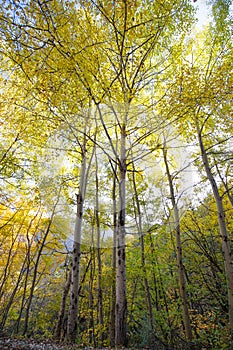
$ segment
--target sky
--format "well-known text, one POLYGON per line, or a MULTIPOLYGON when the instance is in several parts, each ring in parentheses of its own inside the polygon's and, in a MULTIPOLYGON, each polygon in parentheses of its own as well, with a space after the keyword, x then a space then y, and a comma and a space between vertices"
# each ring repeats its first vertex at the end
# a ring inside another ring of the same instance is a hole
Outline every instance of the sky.
POLYGON ((200 26, 200 27, 206 24, 207 24, 208 20, 208 13, 210 12, 207 6, 206 1, 207 0, 197 0, 194 4, 194 6, 197 10, 198 26, 200 26))

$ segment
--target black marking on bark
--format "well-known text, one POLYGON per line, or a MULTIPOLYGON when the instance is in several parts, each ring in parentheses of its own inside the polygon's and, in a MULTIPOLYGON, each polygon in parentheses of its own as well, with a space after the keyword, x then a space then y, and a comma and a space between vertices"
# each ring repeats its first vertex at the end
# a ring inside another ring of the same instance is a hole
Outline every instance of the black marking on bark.
POLYGON ((124 217, 124 210, 120 210, 119 217, 120 226, 123 227, 125 222, 124 217))
POLYGON ((124 261, 126 257, 125 254, 125 249, 123 249, 122 256, 122 257, 124 261))

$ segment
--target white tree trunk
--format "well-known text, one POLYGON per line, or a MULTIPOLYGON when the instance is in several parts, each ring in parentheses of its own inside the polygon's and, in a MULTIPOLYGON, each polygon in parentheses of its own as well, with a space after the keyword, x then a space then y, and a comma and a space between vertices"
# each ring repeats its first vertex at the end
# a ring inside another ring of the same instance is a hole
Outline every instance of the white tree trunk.
POLYGON ((80 178, 79 193, 77 196, 77 210, 75 226, 74 234, 73 251, 71 271, 70 303, 67 326, 67 340, 70 342, 74 342, 77 334, 77 323, 78 311, 79 295, 78 295, 80 284, 80 269, 81 247, 81 234, 82 230, 83 210, 83 205, 85 196, 86 178, 86 150, 83 150, 82 155, 82 160, 80 174, 80 178))
POLYGON ((121 146, 119 164, 120 168, 119 191, 119 200, 118 219, 117 236, 116 259, 116 319, 115 340, 116 346, 125 346, 127 342, 126 320, 127 314, 126 284, 126 264, 125 241, 125 224, 126 192, 126 187, 125 189, 126 181, 126 128, 124 123, 121 127, 121 146))

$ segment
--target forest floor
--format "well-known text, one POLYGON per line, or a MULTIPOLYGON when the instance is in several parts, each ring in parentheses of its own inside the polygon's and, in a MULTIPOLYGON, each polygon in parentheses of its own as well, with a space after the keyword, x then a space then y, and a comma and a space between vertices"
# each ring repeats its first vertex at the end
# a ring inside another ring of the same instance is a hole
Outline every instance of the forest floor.
MULTIPOLYGON (((24 338, 20 339, 14 338, 9 338, 5 337, 7 338, 0 338, 0 350, 108 350, 113 349, 108 347, 102 348, 84 347, 80 347, 80 345, 72 345, 56 343, 51 340, 44 340, 26 339, 24 338)), ((134 348, 126 349, 125 347, 125 350, 138 350, 134 348)), ((151 350, 148 348, 144 348, 146 349, 139 349, 142 350, 151 350)))
MULTIPOLYGON (((49 341, 42 341, 30 339, 22 339, 4 338, 0 339, 0 350, 96 350, 92 347, 86 347, 80 348, 80 346, 76 345, 58 344, 48 340, 49 341)), ((100 350, 107 350, 110 348, 103 348, 101 349, 97 349, 100 350)))

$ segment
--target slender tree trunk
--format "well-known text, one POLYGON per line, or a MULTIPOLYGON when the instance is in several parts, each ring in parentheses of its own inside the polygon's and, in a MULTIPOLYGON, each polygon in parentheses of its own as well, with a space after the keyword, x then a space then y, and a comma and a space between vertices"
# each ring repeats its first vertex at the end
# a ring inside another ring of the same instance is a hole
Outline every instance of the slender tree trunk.
MULTIPOLYGON (((16 284, 15 282, 15 287, 13 290, 8 303, 4 310, 2 320, 0 324, 0 329, 3 329, 5 325, 8 315, 16 294, 20 286, 20 284, 22 280, 25 273, 25 265, 26 267, 26 279, 29 272, 28 258, 28 254, 30 254, 30 249, 28 246, 27 251, 24 260, 22 264, 18 278, 16 284)), ((12 235, 12 242, 8 256, 7 263, 6 267, 4 271, 4 277, 3 281, 6 281, 8 268, 9 270, 10 268, 10 260, 12 263, 13 259, 13 255, 12 253, 14 246, 15 242, 16 242, 19 235, 24 224, 24 220, 23 220, 14 238, 12 235)), ((29 240, 29 238, 28 234, 33 222, 36 217, 38 212, 37 212, 32 220, 31 220, 27 230, 27 236, 29 240)), ((1 290, 3 286, 3 284, 1 284, 1 290)), ((2 294, 1 292, 0 299, 1 299, 2 294)), ((20 311, 21 313, 22 311, 22 307, 20 311)))
MULTIPOLYGON (((15 243, 18 243, 18 238, 24 225, 24 224, 26 217, 22 220, 22 221, 19 228, 18 229, 16 233, 13 225, 13 231, 11 236, 12 237, 11 244, 11 245, 8 252, 7 260, 5 266, 4 271, 1 277, 0 278, 0 301, 4 293, 4 284, 7 282, 8 276, 9 278, 11 266, 14 260, 14 249, 15 249, 17 253, 17 248, 15 248, 15 243)), ((33 219, 32 219, 28 228, 28 232, 30 228, 33 220, 33 219)), ((24 261, 22 266, 24 267, 25 265, 25 261, 24 261)))
POLYGON ((79 296, 78 292, 80 287, 80 270, 81 248, 81 235, 83 215, 83 207, 85 191, 86 163, 86 152, 84 149, 81 167, 80 186, 79 194, 77 196, 77 210, 75 226, 74 235, 73 249, 72 260, 72 265, 70 298, 70 302, 68 318, 67 331, 67 340, 70 342, 74 342, 76 338, 77 332, 78 304, 79 300, 79 296))
POLYGON ((229 238, 226 225, 224 208, 223 207, 222 197, 220 195, 217 184, 214 177, 212 173, 207 154, 203 141, 202 136, 202 131, 199 125, 196 117, 196 127, 201 154, 204 167, 206 174, 212 188, 213 193, 217 209, 217 212, 219 228, 222 241, 222 249, 224 261, 228 292, 228 297, 229 319, 229 323, 231 339, 233 342, 233 274, 232 255, 230 245, 229 238))
POLYGON ((15 327, 16 331, 16 334, 18 334, 19 330, 20 322, 22 317, 23 311, 27 302, 26 300, 26 296, 27 292, 28 283, 30 268, 31 261, 33 261, 33 258, 30 257, 30 250, 31 246, 29 244, 26 257, 27 261, 26 268, 26 273, 24 281, 23 294, 22 293, 21 305, 19 315, 17 319, 15 327))
POLYGON ((121 138, 119 166, 120 168, 119 191, 119 198, 118 219, 117 236, 116 259, 116 317, 115 342, 116 346, 127 346, 127 332, 126 328, 127 324, 126 320, 127 316, 127 309, 126 286, 126 267, 125 234, 125 223, 126 195, 126 130, 126 125, 124 122, 121 127, 121 138))
POLYGON ((66 302, 70 287, 71 279, 71 270, 69 270, 67 276, 65 284, 63 291, 62 296, 59 313, 58 317, 58 321, 56 327, 54 335, 54 338, 60 341, 62 337, 62 333, 64 322, 65 316, 66 302))
POLYGON ((77 209, 75 225, 74 234, 73 250, 72 257, 71 278, 70 297, 70 301, 68 317, 66 338, 68 342, 74 342, 77 336, 78 324, 77 325, 78 317, 79 298, 80 284, 80 272, 81 250, 82 227, 83 217, 83 209, 88 179, 88 176, 90 169, 95 148, 93 147, 92 153, 87 168, 87 152, 86 145, 87 141, 85 136, 87 131, 88 121, 88 114, 85 121, 83 145, 81 147, 81 154, 82 158, 80 170, 79 187, 79 193, 75 196, 77 196, 77 209))
POLYGON ((94 285, 96 266, 96 250, 94 246, 94 224, 92 227, 92 238, 91 257, 90 272, 89 283, 89 287, 88 308, 89 312, 88 310, 89 315, 88 320, 89 318, 88 327, 89 339, 89 343, 94 345, 95 348, 96 346, 95 323, 95 318, 94 311, 95 307, 94 298, 94 285))
MULTIPOLYGON (((155 306, 157 311, 159 311, 161 307, 159 301, 159 290, 158 283, 156 275, 155 266, 156 266, 156 262, 155 257, 152 262, 152 266, 153 284, 153 289, 155 293, 155 306)), ((154 258, 155 256, 155 249, 153 240, 151 231, 150 233, 149 231, 150 245, 151 253, 154 258)))
POLYGON ((144 237, 142 227, 142 218, 140 205, 137 188, 136 184, 135 173, 135 168, 133 163, 133 185, 136 203, 136 207, 137 213, 135 213, 135 217, 139 234, 140 243, 141 265, 143 274, 143 278, 145 293, 147 307, 148 317, 148 321, 150 329, 150 336, 152 336, 154 331, 153 316, 151 297, 149 285, 147 277, 147 272, 145 260, 145 252, 144 237))
POLYGON ((167 150, 163 147, 163 154, 169 186, 171 199, 174 215, 174 220, 176 236, 176 254, 178 271, 179 285, 180 296, 182 308, 182 313, 185 331, 186 336, 188 340, 192 340, 192 332, 189 312, 188 305, 186 288, 185 275, 184 267, 183 263, 182 248, 181 237, 180 226, 179 211, 175 197, 173 181, 172 175, 171 175, 168 161, 167 156, 167 150))
POLYGON ((14 233, 12 233, 12 239, 10 248, 8 252, 7 260, 4 269, 4 271, 0 279, 0 301, 4 293, 4 286, 8 278, 9 277, 11 264, 13 260, 13 249, 15 245, 16 241, 17 243, 17 238, 19 234, 19 231, 14 238, 14 233))
POLYGON ((49 234, 55 213, 56 208, 58 204, 60 197, 61 189, 61 185, 59 191, 55 204, 54 202, 54 204, 50 220, 49 221, 48 225, 44 234, 42 241, 38 250, 37 257, 35 263, 33 275, 32 282, 29 295, 27 306, 25 313, 25 319, 24 324, 23 335, 26 335, 28 331, 29 320, 29 316, 33 297, 37 279, 38 270, 41 257, 45 244, 47 238, 49 234))
POLYGON ((12 305, 16 294, 20 286, 20 284, 24 274, 24 269, 26 262, 26 258, 25 258, 21 267, 20 272, 18 276, 16 283, 15 281, 15 286, 11 294, 8 302, 3 312, 2 318, 0 324, 0 330, 3 330, 7 319, 8 318, 8 314, 12 305))
POLYGON ((43 214, 43 212, 41 212, 41 214, 35 229, 32 237, 29 236, 30 229, 34 220, 37 216, 39 212, 40 208, 39 207, 38 211, 34 217, 31 221, 28 228, 27 229, 27 235, 26 233, 27 240, 27 246, 26 257, 27 263, 25 268, 26 272, 24 283, 23 293, 22 295, 20 311, 15 326, 16 334, 18 334, 21 320, 25 306, 27 303, 26 297, 27 293, 28 284, 31 262, 32 264, 37 253, 35 252, 33 256, 31 256, 31 250, 32 244, 38 231, 38 228, 41 221, 41 218, 43 214))
POLYGON ((25 319, 24 326, 23 335, 26 335, 28 331, 29 319, 30 310, 36 284, 37 277, 40 259, 41 259, 42 252, 44 248, 47 237, 50 231, 51 223, 52 225, 53 218, 55 211, 56 206, 58 202, 58 199, 54 207, 52 216, 51 217, 45 233, 42 240, 41 244, 38 250, 37 257, 35 263, 32 281, 31 287, 26 310, 25 313, 25 319))
POLYGON ((95 218, 97 234, 97 254, 98 274, 97 281, 98 299, 97 303, 98 317, 98 322, 101 327, 101 333, 99 338, 101 344, 98 345, 102 345, 103 337, 103 332, 102 332, 104 320, 103 322, 103 303, 102 282, 102 270, 101 249, 101 238, 99 212, 99 188, 98 167, 98 161, 96 156, 96 199, 95 218))
POLYGON ((14 333, 18 334, 19 332, 20 324, 23 312, 26 302, 26 295, 28 283, 29 271, 29 266, 27 263, 26 271, 26 275, 24 281, 23 293, 21 301, 21 305, 18 318, 17 319, 16 323, 14 327, 15 329, 14 333))
MULTIPOLYGON (((113 179, 112 197, 113 205, 113 238, 112 259, 112 277, 111 296, 111 300, 110 321, 110 346, 114 348, 115 342, 115 326, 116 320, 115 315, 116 295, 116 242, 117 222, 117 218, 116 197, 116 177, 114 174, 113 179)), ((114 172, 116 173, 116 166, 114 172)))

